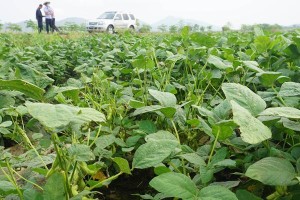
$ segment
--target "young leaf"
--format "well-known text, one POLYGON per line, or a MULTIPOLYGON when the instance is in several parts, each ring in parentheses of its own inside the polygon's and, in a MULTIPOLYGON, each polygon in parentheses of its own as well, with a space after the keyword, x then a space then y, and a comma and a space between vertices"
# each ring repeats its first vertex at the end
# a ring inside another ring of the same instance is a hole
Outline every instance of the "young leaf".
POLYGON ((171 172, 167 173, 165 173, 160 175, 156 177, 150 181, 149 185, 158 191, 165 194, 170 197, 173 197, 185 199, 193 199, 197 196, 198 190, 194 182, 188 177, 182 174, 171 172))
POLYGON ((293 166, 290 162, 285 159, 273 157, 266 157, 268 158, 264 158, 253 164, 248 168, 245 174, 247 176, 252 179, 258 180, 259 181, 266 185, 281 186, 286 186, 292 184, 292 179, 296 178, 296 174, 295 170, 293 166))

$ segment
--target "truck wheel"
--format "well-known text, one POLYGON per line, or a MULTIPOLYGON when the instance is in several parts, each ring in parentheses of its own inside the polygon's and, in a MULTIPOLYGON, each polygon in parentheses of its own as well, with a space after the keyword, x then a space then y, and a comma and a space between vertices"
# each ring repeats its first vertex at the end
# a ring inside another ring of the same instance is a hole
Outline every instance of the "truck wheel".
POLYGON ((107 29, 107 32, 111 34, 115 33, 114 32, 114 28, 113 25, 109 25, 107 29))

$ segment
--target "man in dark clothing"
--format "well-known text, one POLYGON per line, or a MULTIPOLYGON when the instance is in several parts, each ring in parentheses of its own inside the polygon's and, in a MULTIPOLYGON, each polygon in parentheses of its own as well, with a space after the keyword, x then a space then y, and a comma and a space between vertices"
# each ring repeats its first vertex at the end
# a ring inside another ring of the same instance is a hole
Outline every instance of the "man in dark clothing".
POLYGON ((36 18, 38 22, 38 31, 40 34, 43 29, 43 16, 41 10, 43 6, 41 5, 43 4, 40 4, 36 11, 36 18))

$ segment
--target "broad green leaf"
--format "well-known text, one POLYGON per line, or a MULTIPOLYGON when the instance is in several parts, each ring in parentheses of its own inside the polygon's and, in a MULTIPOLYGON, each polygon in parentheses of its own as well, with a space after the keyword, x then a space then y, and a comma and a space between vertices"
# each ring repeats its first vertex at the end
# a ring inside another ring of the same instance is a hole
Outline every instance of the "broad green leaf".
POLYGON ((241 181, 226 181, 222 182, 214 182, 209 185, 211 186, 215 186, 215 185, 224 187, 228 189, 230 189, 236 187, 240 184, 241 181))
POLYGON ((258 72, 264 72, 263 70, 259 68, 259 64, 255 61, 243 61, 243 63, 246 67, 252 71, 260 73, 258 72))
POLYGON ((170 132, 161 130, 162 131, 159 131, 155 133, 147 135, 145 139, 147 142, 156 141, 161 141, 165 140, 177 142, 178 144, 178 141, 176 137, 171 133, 170 132))
POLYGON ((266 107, 266 104, 264 100, 258 95, 253 92, 247 87, 239 84, 233 83, 223 83, 222 85, 222 89, 225 95, 227 100, 233 100, 246 109, 252 113, 252 115, 256 115, 263 111, 266 107))
POLYGON ((158 191, 170 197, 174 197, 184 199, 193 199, 197 196, 198 190, 194 182, 188 177, 182 174, 171 172, 167 173, 165 173, 160 175, 156 177, 150 181, 149 185, 158 191))
POLYGON ((41 100, 43 98, 43 94, 46 92, 41 88, 40 88, 37 86, 25 81, 21 80, 0 80, 0 90, 9 90, 22 92, 24 94, 29 97, 37 100, 41 100))
POLYGON ((224 187, 220 186, 207 186, 200 190, 200 192, 198 195, 198 200, 238 200, 235 194, 228 189, 224 187))
POLYGON ((139 56, 141 57, 138 58, 133 60, 132 63, 133 67, 139 69, 143 69, 150 70, 154 69, 155 65, 155 63, 152 59, 139 56))
POLYGON ((236 193, 237 198, 240 200, 262 200, 262 199, 256 196, 250 192, 246 190, 237 190, 236 193))
POLYGON ((140 146, 135 152, 132 165, 133 165, 133 168, 143 169, 147 168, 152 167, 160 163, 170 155, 172 151, 174 151, 178 143, 177 143, 173 141, 166 140, 162 140, 164 141, 155 141, 149 142, 140 146))
POLYGON ((95 143, 97 147, 103 149, 109 146, 114 143, 116 139, 114 135, 110 134, 111 135, 103 135, 96 139, 95 143))
POLYGON ((17 193, 17 191, 13 184, 11 182, 7 181, 0 181, 0 196, 4 195, 8 195, 13 193, 17 193))
POLYGON ((140 121, 139 124, 139 129, 143 131, 148 134, 155 133, 156 131, 156 125, 154 124, 155 123, 149 120, 143 120, 145 121, 140 121))
POLYGON ((208 63, 213 65, 217 68, 222 70, 231 69, 229 70, 233 69, 232 63, 229 62, 218 57, 213 55, 209 55, 208 59, 207 60, 208 63))
POLYGON ((46 87, 54 82, 54 80, 50 78, 44 73, 43 73, 28 65, 20 64, 19 63, 16 69, 15 76, 16 78, 14 79, 18 79, 26 81, 35 85, 38 87, 42 88, 46 88, 46 87))
POLYGON ((132 114, 132 116, 135 116, 140 115, 145 113, 158 111, 163 108, 165 108, 159 105, 153 105, 151 106, 147 106, 136 109, 132 114))
POLYGON ((56 172, 48 178, 46 183, 44 187, 44 191, 43 194, 44 200, 48 200, 61 199, 61 200, 66 199, 66 196, 64 188, 65 188, 64 183, 64 178, 62 174, 57 172, 56 172))
POLYGON ((134 111, 131 116, 135 116, 143 114, 150 112, 154 112, 158 111, 162 113, 165 117, 170 118, 172 118, 176 112, 176 108, 172 107, 165 107, 158 105, 153 105, 151 106, 147 106, 139 108, 134 111))
MULTIPOLYGON (((0 109, 5 108, 12 106, 14 106, 15 102, 15 99, 13 97, 6 95, 4 95, 0 94, 0 109)), ((0 121, 1 123, 1 119, 0 121)))
POLYGON ((82 144, 72 144, 68 149, 69 156, 77 161, 81 161, 85 162, 87 161, 94 160, 95 158, 95 156, 91 150, 89 146, 82 144))
POLYGON ((179 156, 182 158, 183 158, 189 162, 197 166, 206 166, 206 164, 203 158, 198 155, 199 154, 193 153, 189 153, 187 154, 183 154, 179 156))
POLYGON ((144 107, 145 106, 144 102, 142 102, 135 100, 130 100, 129 105, 133 108, 137 109, 138 108, 144 107))
POLYGON ((300 83, 292 82, 286 82, 284 83, 283 83, 279 92, 279 94, 281 97, 285 97, 300 96, 300 83))
POLYGON ((44 103, 36 103, 26 102, 26 106, 30 115, 34 118, 40 121, 40 123, 54 131, 60 131, 65 129, 68 125, 73 124, 81 124, 93 121, 96 122, 105 122, 105 116, 101 113, 91 108, 82 108, 61 104, 56 105, 44 103))
POLYGON ((173 117, 175 114, 177 110, 175 109, 177 108, 171 107, 165 107, 158 110, 166 117, 169 118, 173 118, 173 117))
POLYGON ((125 159, 120 157, 117 157, 113 158, 113 160, 118 166, 121 172, 123 172, 127 174, 131 174, 131 172, 128 161, 125 159))
POLYGON ((245 174, 247 176, 252 179, 258 180, 259 181, 266 185, 281 186, 286 186, 291 184, 293 179, 296 178, 296 173, 294 168, 292 164, 288 161, 286 159, 273 157, 266 157, 268 158, 264 158, 253 164, 248 168, 245 174))
POLYGON ((43 195, 42 193, 37 191, 38 190, 32 189, 27 189, 23 192, 24 198, 24 200, 44 200, 43 195))
POLYGON ((164 166, 159 166, 154 168, 154 173, 157 175, 162 175, 160 174, 171 172, 171 171, 168 167, 164 166))
POLYGON ((283 126, 287 128, 295 131, 299 131, 300 133, 300 121, 293 121, 286 118, 282 118, 283 126))
POLYGON ((293 119, 300 119, 300 110, 297 109, 292 107, 273 107, 265 110, 258 115, 262 116, 266 116, 283 117, 293 119))
POLYGON ((257 75, 259 79, 262 84, 262 85, 267 86, 272 86, 277 79, 281 74, 280 72, 263 72, 255 74, 257 75))
POLYGON ((226 159, 215 163, 214 164, 213 166, 220 167, 236 167, 236 161, 230 159, 226 159))
POLYGON ((174 94, 167 92, 163 92, 155 90, 149 89, 149 93, 163 106, 166 107, 175 107, 175 106, 177 102, 177 100, 174 94))
POLYGON ((251 144, 256 144, 268 139, 271 138, 272 134, 269 128, 266 126, 260 121, 251 115, 251 113, 247 110, 234 101, 231 101, 232 108, 233 114, 233 121, 239 126, 241 133, 241 137, 243 141, 248 143, 251 144))
POLYGON ((234 127, 229 125, 230 124, 217 124, 212 127, 212 134, 216 137, 218 134, 218 139, 221 140, 225 140, 230 137, 232 136, 234 127))

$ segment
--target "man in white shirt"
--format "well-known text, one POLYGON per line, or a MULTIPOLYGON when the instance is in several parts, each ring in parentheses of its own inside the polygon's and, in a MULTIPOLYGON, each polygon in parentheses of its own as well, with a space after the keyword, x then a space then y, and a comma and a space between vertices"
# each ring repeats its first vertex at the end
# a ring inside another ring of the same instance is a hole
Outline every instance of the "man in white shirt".
POLYGON ((50 27, 53 33, 52 18, 52 8, 49 6, 50 2, 45 2, 44 5, 45 6, 44 9, 45 16, 46 22, 46 30, 49 35, 50 27))

